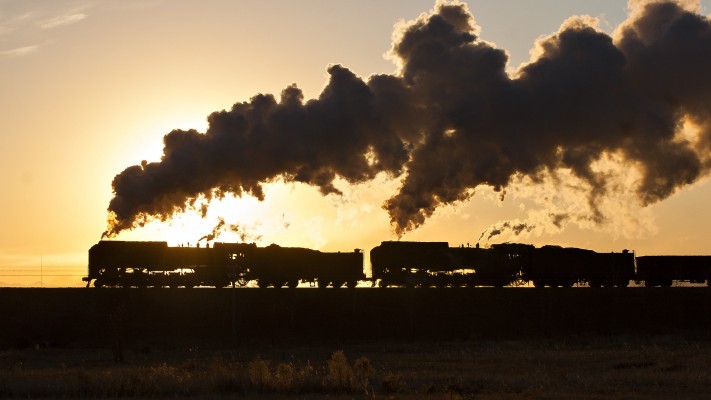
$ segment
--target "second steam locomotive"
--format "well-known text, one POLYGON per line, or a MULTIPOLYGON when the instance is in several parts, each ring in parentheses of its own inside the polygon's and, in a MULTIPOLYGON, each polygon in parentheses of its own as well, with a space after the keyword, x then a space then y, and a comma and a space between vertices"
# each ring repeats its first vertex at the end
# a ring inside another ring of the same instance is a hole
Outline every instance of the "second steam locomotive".
POLYGON ((354 287, 360 282, 369 281, 373 286, 442 287, 510 286, 531 283, 537 287, 570 287, 577 284, 595 287, 627 287, 631 281, 644 282, 645 286, 670 286, 676 281, 711 284, 711 256, 635 256, 634 252, 602 253, 584 249, 511 243, 497 244, 488 248, 470 247, 450 247, 447 242, 423 242, 385 241, 370 251, 370 276, 366 277, 363 252, 358 249, 351 252, 326 252, 305 248, 272 245, 265 247, 244 243, 214 243, 212 247, 171 247, 165 242, 137 242, 104 240, 92 246, 89 252, 88 275, 82 280, 95 286, 145 287, 246 286, 252 282, 259 287, 295 287, 301 283, 322 287, 354 287))

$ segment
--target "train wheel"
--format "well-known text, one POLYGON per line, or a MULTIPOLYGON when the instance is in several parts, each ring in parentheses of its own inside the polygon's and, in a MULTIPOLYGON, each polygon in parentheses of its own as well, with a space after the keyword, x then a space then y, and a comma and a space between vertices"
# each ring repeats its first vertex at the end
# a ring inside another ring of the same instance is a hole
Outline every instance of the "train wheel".
POLYGON ((318 279, 317 286, 320 288, 326 288, 328 286, 329 282, 327 280, 323 279, 318 279))
POLYGON ((355 288, 357 285, 357 281, 350 281, 347 283, 347 287, 351 289, 355 288))
POLYGON ((258 279, 257 283, 258 287, 263 289, 268 287, 269 286, 269 282, 264 279, 258 279))
POLYGON ((97 288, 102 288, 104 285, 103 281, 100 279, 96 279, 94 283, 94 287, 97 288))
POLYGON ((294 280, 290 280, 287 284, 288 287, 292 289, 297 287, 298 285, 298 280, 296 279, 292 279, 294 280))
POLYGON ((533 283, 534 287, 539 288, 541 288, 545 287, 545 282, 541 280, 534 280, 533 283))

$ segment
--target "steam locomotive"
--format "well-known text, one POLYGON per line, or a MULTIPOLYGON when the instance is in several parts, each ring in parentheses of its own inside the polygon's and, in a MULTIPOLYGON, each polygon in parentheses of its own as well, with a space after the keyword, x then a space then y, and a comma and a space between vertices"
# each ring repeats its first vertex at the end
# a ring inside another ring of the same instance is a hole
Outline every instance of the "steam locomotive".
POLYGON ((88 276, 82 279, 89 285, 93 279, 95 287, 110 286, 135 287, 184 287, 205 286, 224 287, 230 285, 245 286, 248 282, 255 281, 259 287, 296 287, 299 282, 306 282, 323 287, 329 286, 338 287, 345 285, 352 287, 365 278, 363 271, 363 255, 361 251, 328 253, 305 248, 292 248, 275 245, 264 247, 243 243, 216 243, 211 247, 169 247, 166 242, 145 242, 101 241, 89 249, 89 261, 88 276))
POLYGON ((532 282, 535 287, 556 286, 570 287, 577 283, 587 283, 590 287, 611 286, 627 286, 635 277, 635 255, 627 250, 620 253, 599 253, 589 250, 548 245, 540 248, 526 244, 509 243, 493 245, 487 249, 476 247, 460 247, 450 248, 447 242, 396 242, 388 241, 374 248, 371 252, 372 278, 378 280, 381 288, 389 285, 424 286, 492 286, 499 287, 532 282))
POLYGON ((265 247, 244 243, 214 243, 212 247, 169 247, 166 242, 135 242, 102 240, 89 249, 88 275, 82 280, 95 286, 146 287, 245 286, 253 282, 259 287, 295 287, 300 283, 321 287, 354 287, 360 282, 369 282, 374 286, 438 287, 515 286, 531 282, 536 287, 570 287, 577 284, 593 287, 626 287, 632 281, 650 286, 671 286, 674 281, 711 284, 711 256, 637 256, 628 250, 617 253, 599 253, 591 250, 547 245, 540 247, 516 243, 495 244, 488 248, 470 247, 450 247, 447 242, 384 241, 370 251, 371 274, 367 278, 364 272, 364 254, 359 248, 351 252, 326 252, 305 248, 272 245, 265 247))

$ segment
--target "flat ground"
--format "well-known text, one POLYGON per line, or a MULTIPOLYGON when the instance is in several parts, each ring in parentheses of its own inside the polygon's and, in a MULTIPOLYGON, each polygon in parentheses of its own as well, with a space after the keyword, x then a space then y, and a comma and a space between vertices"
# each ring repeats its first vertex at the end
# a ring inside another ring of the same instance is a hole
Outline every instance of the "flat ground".
POLYGON ((711 288, 521 289, 406 289, 304 290, 212 289, 174 290, 0 289, 0 398, 256 398, 273 397, 318 398, 551 399, 708 399, 711 392, 711 288))
POLYGON ((601 288, 540 289, 526 288, 426 289, 271 289, 98 289, 0 289, 0 321, 7 322, 0 331, 0 348, 85 346, 103 347, 115 341, 138 342, 153 347, 157 344, 183 346, 214 344, 229 345, 293 343, 297 344, 348 343, 395 341, 465 341, 475 339, 514 339, 589 336, 685 334, 689 332, 711 332, 711 289, 705 286, 692 288, 601 288))
POLYGON ((258 397, 339 398, 388 398, 565 399, 707 399, 711 390, 711 337, 662 336, 646 337, 616 336, 602 337, 491 341, 383 343, 371 343, 336 349, 326 346, 254 346, 225 349, 207 348, 167 348, 128 347, 123 349, 123 363, 115 363, 113 349, 63 348, 33 348, 0 351, 0 398, 25 398, 90 397, 95 398, 157 398, 177 397, 206 398, 258 397))

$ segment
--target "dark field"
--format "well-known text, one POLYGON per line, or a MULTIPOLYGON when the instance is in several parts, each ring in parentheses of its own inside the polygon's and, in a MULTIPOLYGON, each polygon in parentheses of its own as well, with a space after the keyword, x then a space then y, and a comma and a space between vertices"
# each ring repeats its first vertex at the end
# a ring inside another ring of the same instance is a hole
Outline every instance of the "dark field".
POLYGON ((292 290, 226 289, 162 290, 84 289, 0 289, 0 397, 221 397, 244 396, 352 397, 356 396, 505 399, 509 398, 586 399, 621 398, 708 398, 711 386, 711 289, 699 288, 556 289, 300 289, 292 290), (123 363, 114 364, 114 354, 123 354, 123 363))
POLYGON ((105 345, 108 337, 121 337, 125 341, 149 345, 162 344, 188 345, 192 344, 243 345, 254 343, 334 344, 413 340, 448 340, 545 338, 575 335, 637 335, 706 332, 711 328, 711 289, 704 287, 691 288, 607 288, 535 289, 531 288, 423 289, 212 289, 0 289, 0 312, 4 326, 0 334, 0 347, 25 347, 43 343, 53 347, 105 345))

